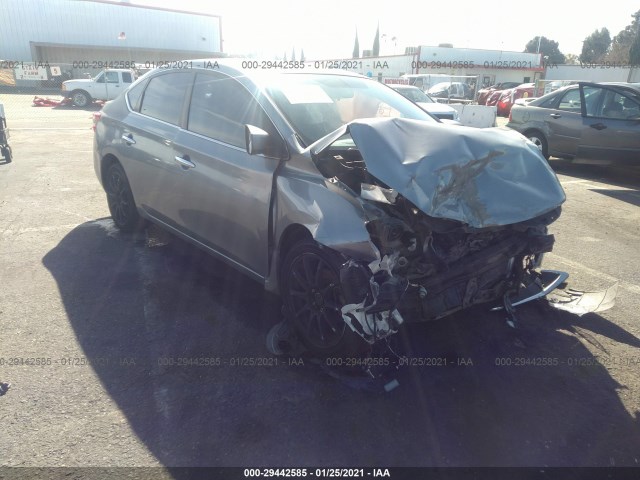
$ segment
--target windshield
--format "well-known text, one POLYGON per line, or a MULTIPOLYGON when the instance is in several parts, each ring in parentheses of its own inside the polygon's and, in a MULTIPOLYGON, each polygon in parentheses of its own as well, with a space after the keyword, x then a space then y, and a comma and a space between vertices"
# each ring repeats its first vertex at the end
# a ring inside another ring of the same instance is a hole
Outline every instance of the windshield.
POLYGON ((272 81, 266 89, 269 95, 305 144, 309 145, 345 124, 357 119, 387 117, 397 117, 437 122, 427 113, 398 93, 382 84, 365 78, 323 74, 288 74, 277 77, 277 81, 272 81))
POLYGON ((429 103, 435 103, 435 101, 422 91, 418 88, 399 88, 395 90, 397 91, 406 98, 414 102, 429 103))
POLYGON ((436 84, 429 89, 429 93, 438 93, 446 91, 452 84, 448 82, 444 82, 436 84))

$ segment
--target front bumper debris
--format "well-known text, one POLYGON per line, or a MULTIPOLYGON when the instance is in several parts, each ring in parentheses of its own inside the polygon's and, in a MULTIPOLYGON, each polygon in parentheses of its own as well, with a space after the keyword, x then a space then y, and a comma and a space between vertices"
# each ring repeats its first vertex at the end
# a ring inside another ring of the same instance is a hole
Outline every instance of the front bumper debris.
MULTIPOLYGON (((542 270, 538 278, 523 290, 514 298, 509 298, 510 307, 514 307, 546 296, 565 282, 568 278, 569 274, 565 272, 553 270, 542 270)), ((490 310, 492 311, 502 310, 504 306, 498 306, 490 310)))

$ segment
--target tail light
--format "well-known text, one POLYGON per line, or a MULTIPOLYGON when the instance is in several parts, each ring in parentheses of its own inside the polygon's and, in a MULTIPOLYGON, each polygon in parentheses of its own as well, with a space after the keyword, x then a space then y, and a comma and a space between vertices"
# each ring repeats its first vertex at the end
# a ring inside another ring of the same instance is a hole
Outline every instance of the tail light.
POLYGON ((96 131, 97 124, 100 120, 102 115, 102 112, 100 111, 96 112, 95 112, 92 114, 93 126, 91 127, 94 132, 96 131))

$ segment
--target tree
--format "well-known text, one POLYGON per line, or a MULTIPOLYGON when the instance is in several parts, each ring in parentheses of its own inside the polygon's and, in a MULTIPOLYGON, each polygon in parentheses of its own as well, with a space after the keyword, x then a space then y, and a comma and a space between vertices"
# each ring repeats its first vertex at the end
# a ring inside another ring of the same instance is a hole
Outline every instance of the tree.
POLYGON ((633 19, 632 23, 628 25, 613 38, 610 50, 606 56, 605 60, 612 63, 631 64, 639 64, 636 57, 636 62, 632 62, 630 56, 631 45, 636 41, 640 41, 640 40, 636 40, 640 32, 640 10, 631 15, 633 19))
POLYGON ((579 63, 579 59, 578 55, 572 54, 566 54, 565 57, 565 64, 570 65, 578 65, 579 63))
POLYGON ((300 61, 303 62, 306 60, 304 53, 304 50, 302 49, 301 48, 300 61))
POLYGON ((588 63, 598 63, 603 61, 608 51, 611 44, 611 37, 607 28, 603 28, 600 30, 596 30, 584 39, 583 44, 582 52, 579 58, 581 62, 588 63))
POLYGON ((554 64, 561 64, 565 63, 565 56, 560 52, 558 42, 548 39, 545 37, 536 36, 527 43, 525 47, 525 52, 530 53, 541 53, 543 56, 548 57, 547 62, 554 64))
POLYGON ((358 58, 360 57, 359 50, 359 45, 357 29, 356 28, 356 32, 354 45, 353 49, 352 58, 358 58))
POLYGON ((375 37, 374 40, 372 52, 372 56, 375 57, 379 56, 380 43, 379 24, 378 24, 375 37))
POLYGON ((636 33, 636 35, 630 47, 629 54, 629 58, 628 63, 634 66, 640 65, 640 28, 636 33))

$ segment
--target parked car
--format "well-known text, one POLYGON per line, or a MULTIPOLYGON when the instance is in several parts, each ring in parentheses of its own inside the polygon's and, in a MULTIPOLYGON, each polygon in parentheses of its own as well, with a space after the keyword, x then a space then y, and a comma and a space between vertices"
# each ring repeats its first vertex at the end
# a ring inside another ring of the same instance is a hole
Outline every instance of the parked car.
POLYGON ((509 115, 511 108, 517 99, 530 97, 535 95, 535 83, 527 83, 507 90, 503 90, 496 104, 497 108, 497 113, 498 115, 507 117, 509 115))
POLYGON ((196 60, 190 70, 163 69, 151 72, 132 85, 125 94, 106 104, 96 121, 93 162, 116 227, 127 233, 139 229, 145 218, 202 249, 282 295, 284 316, 305 346, 319 356, 359 352, 397 332, 403 323, 436 319, 478 304, 509 306, 552 291, 560 277, 538 269, 543 253, 551 250, 554 240, 546 227, 558 218, 565 196, 557 178, 536 147, 514 131, 445 125, 394 90, 366 77, 343 71, 318 72, 297 70, 265 72, 243 71, 233 60, 220 61, 215 70, 196 60))
POLYGON ((489 96, 487 98, 485 104, 487 106, 496 106, 499 99, 502 94, 502 90, 498 90, 491 92, 489 96))
POLYGON ((80 107, 84 107, 97 100, 101 100, 106 101, 114 99, 129 87, 136 78, 134 70, 122 69, 108 69, 102 71, 93 78, 69 80, 62 82, 61 91, 61 95, 66 98, 70 98, 73 105, 80 107))
POLYGON ((428 112, 442 120, 442 119, 446 120, 459 121, 459 114, 457 110, 445 104, 438 103, 420 89, 414 86, 393 84, 394 85, 388 85, 405 97, 412 101, 428 112))
POLYGON ((428 93, 431 97, 436 98, 459 99, 464 99, 469 100, 473 99, 473 92, 471 88, 468 84, 461 82, 440 82, 429 88, 428 93))
POLYGON ((501 82, 488 87, 480 89, 478 92, 477 104, 481 105, 485 105, 487 100, 491 93, 496 91, 500 91, 517 87, 521 82, 501 82))
POLYGON ((527 106, 516 105, 511 110, 507 126, 523 134, 538 146, 546 158, 553 157, 629 162, 640 165, 640 84, 618 83, 582 83, 564 87, 530 102, 527 106))

